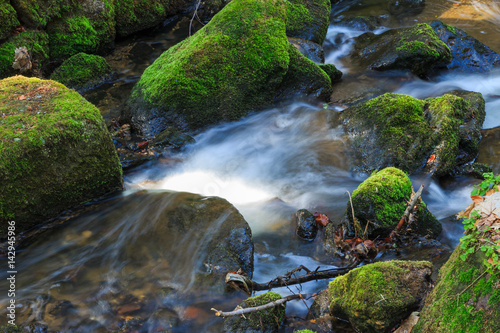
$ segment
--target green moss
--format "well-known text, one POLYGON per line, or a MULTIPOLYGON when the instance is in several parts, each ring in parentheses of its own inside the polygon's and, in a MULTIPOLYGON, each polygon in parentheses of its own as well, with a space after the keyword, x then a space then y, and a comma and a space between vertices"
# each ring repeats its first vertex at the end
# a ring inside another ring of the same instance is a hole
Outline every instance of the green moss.
POLYGON ((285 33, 285 12, 284 3, 280 1, 250 0, 233 0, 206 25, 194 35, 166 51, 150 66, 146 69, 131 95, 127 116, 149 119, 142 124, 144 133, 155 134, 164 128, 155 129, 151 119, 155 118, 155 114, 174 114, 176 118, 182 117, 182 122, 175 124, 194 129, 222 121, 236 120, 255 109, 272 103, 275 90, 287 70, 289 61, 289 45, 285 33))
POLYGON ((354 269, 347 274, 337 278, 329 284, 329 288, 331 296, 330 310, 331 314, 345 319, 349 319, 355 328, 362 332, 379 332, 388 331, 402 319, 418 307, 420 301, 423 296, 420 288, 425 289, 426 279, 425 275, 430 276, 433 264, 423 261, 418 262, 402 261, 389 261, 370 264, 354 269))
POLYGON ((104 57, 94 55, 90 55, 83 53, 79 53, 62 62, 64 63, 59 68, 55 70, 51 77, 52 79, 72 88, 79 90, 87 89, 96 84, 111 73, 111 68, 104 57))
POLYGON ((76 0, 14 0, 13 4, 21 20, 27 25, 33 28, 45 28, 49 22, 56 18, 60 18, 64 13, 75 12, 81 9, 80 1, 76 0))
POLYGON ((94 8, 92 12, 86 14, 83 12, 69 13, 56 20, 52 21, 47 27, 50 45, 50 55, 57 61, 61 61, 71 56, 81 52, 90 53, 104 53, 110 50, 113 44, 115 36, 115 14, 114 7, 109 4, 111 3, 106 0, 104 9, 94 8))
POLYGON ((173 1, 167 0, 119 0, 115 2, 116 14, 118 18, 116 22, 117 32, 119 36, 126 36, 138 31, 155 26, 163 21, 167 17, 169 4, 173 1))
POLYGON ((0 327, 0 333, 20 333, 22 332, 22 328, 21 328, 16 325, 5 325, 0 327))
POLYGON ((291 0, 286 2, 287 19, 286 26, 286 34, 290 37, 300 38, 310 40, 321 45, 323 42, 326 35, 329 23, 329 16, 331 9, 331 4, 329 0, 291 0))
POLYGON ((464 123, 464 119, 467 111, 467 105, 464 99, 450 94, 447 94, 440 97, 425 99, 425 108, 430 117, 429 124, 435 131, 432 139, 436 146, 436 156, 439 156, 438 167, 435 174, 439 176, 450 173, 456 166, 456 159, 460 146, 460 126, 464 123))
MULTIPOLYGON (((500 317, 498 275, 483 274, 486 269, 484 265, 484 253, 479 250, 468 255, 465 262, 459 256, 467 251, 458 246, 448 261, 440 270, 437 282, 435 287, 426 300, 425 305, 421 313, 419 321, 412 331, 416 333, 425 332, 483 332, 491 333, 500 331, 500 317)), ((470 246, 477 246, 473 241, 470 246)))
POLYGON ((10 35, 12 30, 16 28, 20 24, 17 18, 16 11, 12 7, 8 1, 0 3, 0 22, 3 22, 0 26, 0 40, 7 39, 10 35))
POLYGON ((303 329, 305 330, 294 331, 294 333, 317 333, 315 332, 307 329, 303 329))
MULTIPOLYGON (((277 331, 284 319, 286 306, 284 304, 276 307, 252 313, 245 315, 246 319, 242 318, 231 317, 225 321, 224 328, 225 326, 226 331, 233 332, 248 332, 253 331, 257 332, 264 331, 264 332, 277 331)), ((244 308, 258 306, 272 302, 282 298, 281 295, 274 292, 268 292, 257 296, 246 299, 239 305, 244 308)))
POLYGON ((7 77, 14 74, 14 70, 12 67, 12 65, 14 61, 15 50, 16 46, 9 42, 7 42, 0 45, 0 79, 3 78, 7 77))
POLYGON ((339 70, 332 64, 321 64, 323 65, 319 65, 319 66, 329 77, 332 83, 341 79, 343 74, 340 70, 339 70))
POLYGON ((456 32, 456 28, 453 26, 443 23, 445 22, 440 22, 446 27, 447 30, 456 35, 457 34, 456 32))
POLYGON ((6 114, 0 120, 0 221, 2 225, 12 218, 16 220, 16 230, 23 231, 79 203, 102 195, 122 187, 121 167, 112 142, 98 110, 77 93, 56 82, 16 76, 0 81, 0 113, 6 114))

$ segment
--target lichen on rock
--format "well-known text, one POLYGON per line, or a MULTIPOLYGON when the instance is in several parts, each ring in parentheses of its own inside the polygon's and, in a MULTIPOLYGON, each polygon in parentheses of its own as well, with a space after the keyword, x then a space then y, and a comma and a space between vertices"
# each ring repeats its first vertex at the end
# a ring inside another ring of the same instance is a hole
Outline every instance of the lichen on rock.
POLYGON ((122 188, 122 170, 108 131, 98 110, 77 93, 56 82, 16 76, 0 81, 0 113, 4 114, 0 121, 0 221, 3 226, 8 220, 16 220, 16 230, 23 231, 76 205, 122 188))

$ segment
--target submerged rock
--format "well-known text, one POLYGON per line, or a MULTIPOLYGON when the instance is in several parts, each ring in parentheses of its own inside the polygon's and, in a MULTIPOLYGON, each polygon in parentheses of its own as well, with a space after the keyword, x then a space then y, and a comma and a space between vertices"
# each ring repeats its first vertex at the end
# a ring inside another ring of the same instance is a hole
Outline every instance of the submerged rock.
POLYGON ((391 14, 392 15, 399 19, 407 17, 415 16, 419 14, 424 10, 425 6, 425 0, 390 0, 388 5, 388 9, 391 14))
POLYGON ((125 121, 131 120, 134 127, 146 137, 154 136, 167 127, 172 126, 185 130, 194 130, 222 121, 230 121, 239 119, 250 112, 272 104, 276 97, 276 91, 280 97, 300 93, 310 93, 321 98, 328 98, 331 91, 331 83, 326 74, 315 64, 308 60, 289 44, 285 33, 286 7, 284 2, 257 0, 233 0, 206 25, 194 35, 166 51, 150 66, 144 72, 140 80, 134 88, 123 116, 125 121), (299 72, 301 81, 286 80, 297 77, 299 72))
POLYGON ((362 69, 370 69, 380 71, 399 69, 400 70, 408 70, 419 76, 425 76, 432 72, 434 67, 445 65, 451 61, 451 54, 449 48, 438 37, 434 31, 428 24, 423 23, 407 28, 391 29, 379 35, 369 32, 357 37, 353 51, 349 54, 353 62, 362 69))
MULTIPOLYGON (((245 314, 245 318, 238 316, 232 316, 225 320, 224 325, 224 332, 237 332, 260 333, 276 333, 281 325, 285 318, 285 313, 286 305, 284 304, 279 306, 268 309, 255 312, 249 314, 245 314)), ((282 298, 281 295, 274 292, 267 292, 267 293, 244 300, 240 305, 243 308, 259 306, 282 298)))
POLYGON ((447 69, 455 71, 474 72, 486 72, 500 65, 500 55, 476 39, 470 36, 462 30, 439 21, 435 21, 430 24, 436 33, 440 40, 444 42, 449 48, 451 52, 452 58, 450 63, 446 65, 447 69))
POLYGON ((331 302, 329 309, 331 315, 344 319, 349 320, 353 327, 360 332, 368 333, 387 332, 413 312, 419 308, 431 286, 431 280, 432 264, 426 261, 388 261, 370 264, 357 268, 342 276, 338 277, 330 283, 328 289, 331 302))
MULTIPOLYGON (((76 205, 122 188, 122 169, 108 131, 98 110, 77 93, 56 82, 16 76, 0 81, 0 114, 4 114, 0 121, 0 220, 2 225, 11 220, 16 220, 16 231, 21 232, 76 205)), ((7 229, 3 229, 1 235, 5 235, 7 229)))
MULTIPOLYGON (((359 225, 355 225, 352 219, 351 207, 351 203, 348 201, 345 215, 347 216, 349 230, 353 234, 356 227, 358 235, 363 234, 366 229, 369 240, 379 236, 383 238, 387 237, 395 228, 402 217, 412 193, 412 186, 411 181, 407 175, 402 171, 393 167, 389 167, 371 175, 370 177, 360 184, 356 190, 352 193, 352 203, 356 219, 359 225)), ((423 236, 428 235, 432 237, 436 237, 441 233, 442 229, 441 224, 427 208, 424 202, 420 200, 419 209, 415 212, 416 216, 415 225, 411 227, 415 232, 423 236)))
POLYGON ((110 66, 107 62, 105 58, 95 55, 90 55, 83 53, 79 53, 62 62, 64 63, 55 70, 51 77, 51 79, 59 82, 69 87, 81 92, 89 89, 98 85, 113 74, 110 66))
POLYGON ((286 28, 286 34, 290 37, 305 39, 321 45, 324 41, 328 29, 329 21, 329 17, 331 9, 331 4, 330 0, 291 0, 286 2, 287 17, 286 28))
POLYGON ((340 119, 345 131, 354 168, 367 171, 378 170, 388 166, 394 166, 411 173, 425 167, 426 171, 437 176, 441 176, 452 173, 454 169, 474 160, 478 152, 478 145, 481 137, 480 130, 485 117, 484 102, 481 93, 465 92, 451 92, 440 97, 427 99, 422 101, 409 96, 389 93, 351 107, 342 112, 340 119))

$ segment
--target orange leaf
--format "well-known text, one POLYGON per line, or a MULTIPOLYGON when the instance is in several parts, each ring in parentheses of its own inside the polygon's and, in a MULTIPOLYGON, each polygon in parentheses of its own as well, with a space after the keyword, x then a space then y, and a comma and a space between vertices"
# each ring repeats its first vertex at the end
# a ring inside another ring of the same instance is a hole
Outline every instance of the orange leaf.
POLYGON ((119 315, 120 314, 124 314, 132 312, 140 309, 141 307, 139 304, 135 303, 129 303, 131 304, 126 304, 119 307, 117 311, 119 315))
POLYGON ((432 154, 427 161, 427 164, 431 163, 435 160, 436 156, 435 154, 432 154))
POLYGON ((137 145, 139 149, 144 149, 148 147, 149 143, 148 141, 144 141, 139 143, 137 144, 139 145, 137 145))
POLYGON ((489 196, 495 193, 496 192, 495 189, 491 188, 493 189, 491 189, 487 191, 486 190, 486 195, 489 196))
POLYGON ((22 95, 17 98, 19 100, 25 100, 26 99, 25 95, 22 95))
POLYGON ((472 198, 473 202, 478 203, 482 202, 483 200, 484 202, 484 198, 481 196, 475 195, 477 196, 471 196, 471 200, 472 198))
POLYGON ((315 220, 317 224, 322 226, 325 227, 327 226, 329 222, 329 218, 326 215, 322 214, 318 214, 315 219, 315 220))
POLYGON ((493 258, 489 258, 488 261, 489 264, 493 265, 493 258))

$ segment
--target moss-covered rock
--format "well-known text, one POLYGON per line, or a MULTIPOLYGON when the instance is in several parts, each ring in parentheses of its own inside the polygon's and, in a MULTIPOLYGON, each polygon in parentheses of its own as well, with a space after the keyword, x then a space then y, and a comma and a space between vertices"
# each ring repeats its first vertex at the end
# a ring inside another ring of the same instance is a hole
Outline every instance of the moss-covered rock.
MULTIPOLYGON (((224 321, 224 332, 240 332, 263 333, 273 333, 277 332, 281 324, 285 318, 285 313, 286 306, 285 304, 272 308, 247 314, 246 313, 245 318, 237 316, 230 317, 224 321)), ((240 305, 243 308, 259 306, 282 298, 281 295, 274 292, 268 292, 257 296, 249 298, 243 301, 240 305)))
POLYGON ((286 100, 297 96, 301 96, 305 95, 309 97, 325 101, 329 99, 333 90, 330 78, 326 72, 313 62, 302 55, 291 43, 289 46, 289 63, 287 72, 278 88, 276 89, 275 96, 275 101, 286 100))
POLYGON ((15 9, 19 17, 23 24, 31 28, 45 28, 48 23, 52 20, 59 17, 64 14, 72 11, 80 6, 80 0, 11 0, 11 4, 15 9))
POLYGON ((420 306, 431 285, 432 264, 425 261, 390 261, 371 264, 354 269, 347 274, 336 278, 329 286, 331 298, 330 309, 331 314, 350 321, 353 327, 363 333, 387 332, 420 306))
POLYGON ((9 37, 12 30, 16 28, 19 24, 16 12, 8 1, 0 3, 0 22, 3 22, 0 26, 0 41, 9 37))
POLYGON ((331 9, 331 4, 330 0, 291 0, 286 2, 287 10, 287 15, 286 30, 287 36, 309 40, 321 45, 325 39, 329 23, 329 17, 331 9))
POLYGON ((43 31, 28 30, 10 38, 4 43, 0 45, 0 79, 16 74, 16 72, 12 66, 14 61, 15 49, 21 47, 25 47, 31 52, 31 60, 33 64, 33 72, 38 73, 43 72, 45 66, 49 59, 49 50, 48 35, 43 31))
POLYGON ((304 39, 297 38, 293 38, 289 37, 288 40, 291 44, 298 49, 300 53, 310 60, 317 64, 321 64, 325 62, 325 58, 324 51, 321 45, 304 39))
POLYGON ((115 10, 111 0, 86 0, 74 7, 71 12, 66 13, 59 18, 52 20, 47 26, 47 31, 49 35, 50 51, 50 56, 56 61, 61 61, 71 56, 81 52, 90 53, 104 53, 112 49, 116 33, 115 30, 115 10))
POLYGON ((16 230, 21 232, 73 206, 113 191, 122 188, 121 167, 109 134, 98 110, 77 93, 56 82, 16 76, 0 81, 0 113, 5 114, 0 120, 0 222, 2 226, 0 235, 5 235, 7 221, 16 220, 16 230))
POLYGON ((335 65, 331 64, 322 64, 324 65, 320 65, 320 67, 329 77, 332 83, 341 79, 343 74, 342 72, 335 67, 335 65))
POLYGON ((450 62, 451 58, 451 54, 448 46, 439 39, 434 31, 428 24, 422 23, 409 28, 391 29, 379 35, 368 32, 358 37, 353 50, 350 55, 353 62, 363 69, 367 68, 379 71, 395 69, 408 70, 419 76, 425 76, 431 72, 434 67, 444 65, 450 62))
POLYGON ((340 119, 344 127, 350 147, 349 154, 355 169, 360 169, 365 171, 378 170, 388 166, 394 166, 410 173, 425 167, 429 173, 441 176, 452 173, 455 168, 474 160, 478 152, 478 146, 481 136, 480 131, 484 118, 484 101, 481 94, 469 92, 453 92, 437 98, 430 98, 423 101, 410 96, 388 93, 349 108, 342 112, 340 119))
MULTIPOLYGON (((412 330, 413 333, 434 332, 459 332, 476 333, 480 332, 491 333, 500 331, 500 284, 499 275, 487 273, 484 263, 486 259, 484 252, 479 250, 470 253, 465 261, 459 257, 467 251, 458 246, 444 266, 440 269, 438 279, 434 288, 427 298, 418 322, 412 330)), ((473 246, 477 244, 472 242, 473 246)))
POLYGON ((181 9, 188 6, 188 2, 183 0, 115 0, 116 16, 118 18, 116 21, 116 28, 119 36, 126 36, 139 31, 156 26, 164 21, 167 17, 175 14, 181 9))
POLYGON ((62 62, 64 63, 52 73, 51 79, 59 82, 71 88, 81 91, 94 87, 111 75, 112 70, 105 58, 95 55, 89 55, 85 53, 79 53, 62 62))
POLYGON ((500 65, 500 55, 476 39, 470 36, 462 30, 439 21, 435 21, 430 24, 436 33, 440 40, 444 42, 450 49, 452 58, 450 63, 446 65, 447 69, 455 71, 472 72, 483 72, 490 71, 491 69, 500 65))
POLYGON ((206 25, 194 35, 166 51, 150 66, 144 72, 140 80, 134 88, 123 116, 126 121, 131 121, 136 129, 146 136, 156 135, 165 128, 172 125, 185 130, 193 130, 222 121, 237 120, 251 111, 260 109, 273 103, 278 90, 282 92, 287 90, 281 84, 288 71, 291 57, 296 64, 306 66, 299 69, 309 74, 300 80, 300 84, 314 77, 314 88, 304 87, 305 90, 325 96, 331 87, 328 76, 289 45, 285 32, 286 10, 284 2, 257 0, 233 0, 206 25), (322 90, 318 85, 329 83, 322 90))
MULTIPOLYGON (((358 233, 363 233, 365 229, 369 238, 372 239, 378 236, 387 237, 396 226, 400 220, 406 208, 406 204, 410 199, 413 191, 411 181, 405 173, 397 168, 389 167, 371 175, 370 177, 360 184, 356 190, 352 193, 352 203, 356 219, 360 224, 356 228, 352 218, 350 201, 347 205, 346 216, 349 222, 348 227, 353 234, 355 227, 358 233)), ((414 226, 415 231, 422 235, 429 235, 435 237, 439 235, 442 229, 441 224, 427 208, 424 202, 420 201, 420 207, 416 213, 416 226, 414 226)))

